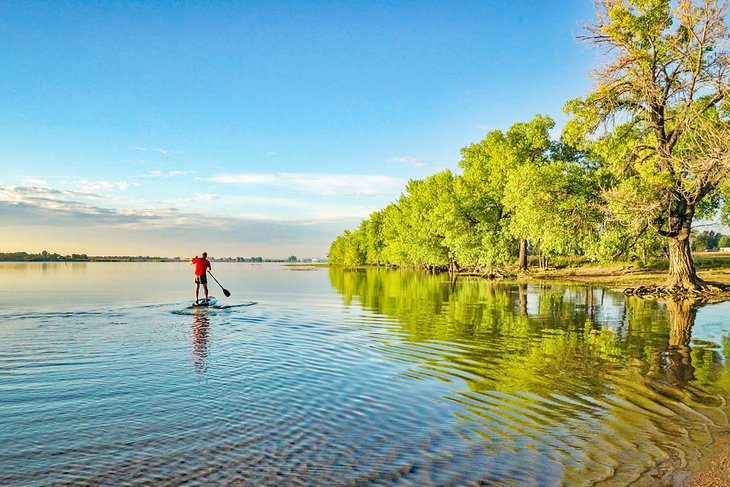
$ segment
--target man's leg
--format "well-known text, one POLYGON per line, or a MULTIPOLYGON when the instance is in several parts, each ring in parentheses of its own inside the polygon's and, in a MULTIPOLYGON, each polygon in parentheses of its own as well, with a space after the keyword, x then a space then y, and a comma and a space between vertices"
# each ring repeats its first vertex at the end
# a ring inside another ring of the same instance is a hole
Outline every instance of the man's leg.
POLYGON ((204 283, 203 286, 205 297, 206 300, 210 299, 209 298, 207 283, 204 283))
POLYGON ((196 282, 195 285, 195 301, 197 302, 199 298, 199 290, 200 284, 196 282))

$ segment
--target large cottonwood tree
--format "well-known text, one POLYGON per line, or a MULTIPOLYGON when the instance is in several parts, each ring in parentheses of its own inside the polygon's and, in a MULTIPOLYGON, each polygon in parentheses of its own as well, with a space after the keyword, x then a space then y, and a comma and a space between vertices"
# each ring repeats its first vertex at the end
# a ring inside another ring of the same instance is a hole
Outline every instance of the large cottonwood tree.
POLYGON ((593 142, 603 153, 606 169, 613 174, 615 183, 603 193, 614 215, 637 227, 650 227, 667 239, 669 254, 669 288, 698 289, 706 284, 698 278, 692 259, 689 240, 693 220, 698 216, 711 215, 720 200, 718 188, 730 173, 730 135, 727 100, 730 93, 730 64, 727 45, 726 2, 715 0, 596 0, 597 22, 589 27, 583 39, 605 50, 607 60, 595 73, 597 84, 588 97, 569 101, 565 109, 575 117, 566 125, 565 134, 569 139, 593 142))

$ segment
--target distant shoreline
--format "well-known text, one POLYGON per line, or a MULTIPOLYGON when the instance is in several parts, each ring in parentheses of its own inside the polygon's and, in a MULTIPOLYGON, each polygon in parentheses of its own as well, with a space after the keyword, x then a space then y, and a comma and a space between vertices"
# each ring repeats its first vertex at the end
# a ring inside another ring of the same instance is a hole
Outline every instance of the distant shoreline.
MULTIPOLYGON (((92 256, 77 253, 67 254, 50 253, 45 251, 41 253, 31 253, 20 251, 22 252, 0 252, 0 262, 17 262, 21 263, 34 262, 189 262, 190 258, 182 257, 136 256, 92 256)), ((258 257, 232 257, 208 258, 212 262, 255 263, 289 263, 293 264, 308 263, 322 263, 323 259, 311 258, 298 259, 294 256, 282 259, 258 257)))
MULTIPOLYGON (((187 263, 189 259, 159 258, 154 258, 116 257, 94 257, 86 259, 27 259, 23 260, 19 259, 0 259, 0 263, 83 263, 97 262, 146 263, 187 263)), ((212 262, 217 263, 254 263, 258 264, 263 263, 280 263, 292 265, 322 265, 322 262, 313 262, 310 260, 294 262, 286 260, 270 259, 266 259, 259 261, 246 260, 240 261, 232 259, 208 259, 212 262)))

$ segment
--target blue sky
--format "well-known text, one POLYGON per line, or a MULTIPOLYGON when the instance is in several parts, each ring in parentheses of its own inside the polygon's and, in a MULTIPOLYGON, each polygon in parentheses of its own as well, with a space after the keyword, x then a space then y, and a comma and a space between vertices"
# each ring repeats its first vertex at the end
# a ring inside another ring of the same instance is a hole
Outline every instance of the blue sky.
POLYGON ((589 0, 562 1, 457 2, 3 2, 0 6, 0 218, 0 252, 14 250, 186 256, 205 248, 212 255, 324 257, 334 236, 398 197, 409 178, 422 178, 444 168, 458 168, 459 148, 483 138, 486 132, 532 118, 537 113, 551 115, 562 126, 564 101, 588 92, 597 54, 575 40, 581 24, 592 19, 593 9, 589 0))

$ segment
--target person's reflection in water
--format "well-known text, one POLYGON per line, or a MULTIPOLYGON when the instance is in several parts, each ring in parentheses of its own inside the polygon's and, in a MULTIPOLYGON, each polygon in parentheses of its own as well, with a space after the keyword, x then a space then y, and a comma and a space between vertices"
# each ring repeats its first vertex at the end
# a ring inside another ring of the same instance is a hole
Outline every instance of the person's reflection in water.
POLYGON ((207 360, 209 353, 209 334, 210 336, 209 319, 206 313, 195 313, 193 316, 193 321, 191 333, 193 362, 196 372, 203 374, 207 368, 207 360))

